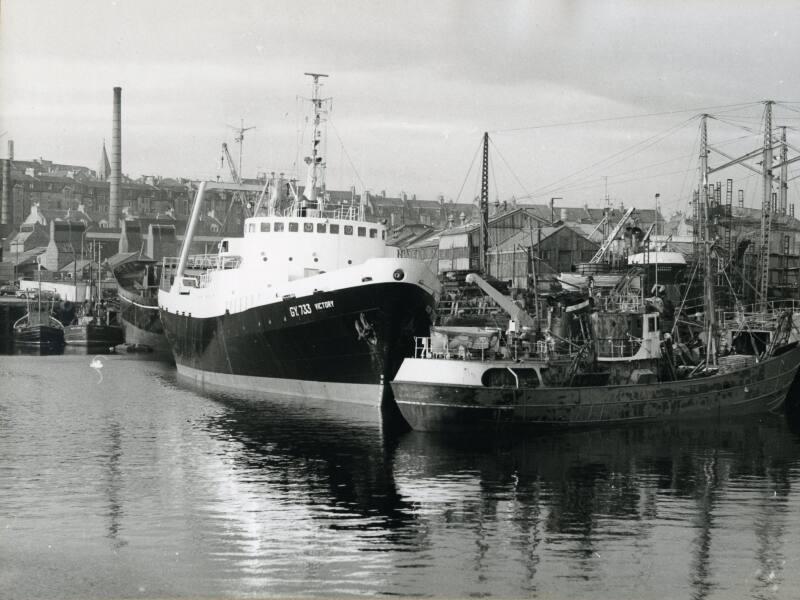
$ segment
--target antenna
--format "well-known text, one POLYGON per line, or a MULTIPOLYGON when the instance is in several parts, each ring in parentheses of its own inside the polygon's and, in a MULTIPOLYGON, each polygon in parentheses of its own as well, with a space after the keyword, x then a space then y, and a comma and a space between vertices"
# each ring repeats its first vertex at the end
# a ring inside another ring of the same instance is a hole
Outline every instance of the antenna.
POLYGON ((237 134, 235 138, 235 142, 239 143, 239 158, 238 173, 241 178, 242 172, 242 159, 243 147, 244 133, 247 131, 252 130, 256 128, 255 126, 251 126, 245 127, 244 124, 243 119, 240 119, 240 125, 239 127, 228 125, 227 126, 237 132, 237 134))

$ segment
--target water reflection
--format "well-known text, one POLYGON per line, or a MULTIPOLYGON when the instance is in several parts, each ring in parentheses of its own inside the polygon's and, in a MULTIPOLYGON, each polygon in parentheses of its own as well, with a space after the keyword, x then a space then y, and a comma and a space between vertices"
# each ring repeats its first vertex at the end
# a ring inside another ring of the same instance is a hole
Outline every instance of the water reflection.
POLYGON ((463 546, 474 549, 469 563, 478 575, 475 582, 496 581, 498 565, 509 576, 525 580, 524 591, 537 591, 536 575, 544 561, 563 577, 612 591, 645 577, 651 581, 668 573, 671 584, 696 599, 748 585, 753 595, 783 585, 783 547, 787 526, 787 502, 798 454, 797 438, 787 437, 781 419, 728 421, 701 425, 687 424, 545 434, 489 440, 449 438, 411 431, 400 440, 396 456, 396 477, 401 493, 416 505, 436 530, 450 528, 455 521, 468 525, 471 540, 463 546), (516 552, 496 552, 504 539, 516 552), (649 567, 657 562, 659 573, 649 567), (563 560, 552 564, 554 555, 563 560), (515 562, 522 568, 508 567, 515 562))
POLYGON ((64 350, 65 346, 61 345, 51 346, 53 345, 28 345, 12 344, 9 349, 9 353, 20 356, 45 356, 60 355, 64 354, 64 350))
POLYGON ((754 598, 789 597, 800 587, 800 570, 792 568, 800 547, 800 495, 800 436, 796 424, 773 419, 533 434, 486 439, 476 436, 452 439, 411 432, 397 435, 384 427, 379 413, 289 400, 255 401, 197 394, 177 384, 174 368, 124 355, 103 357, 102 381, 92 366, 93 355, 40 358, 5 357, 0 362, 0 525, 0 559, 6 568, 2 598, 223 597, 382 595, 454 597, 754 598), (44 571, 50 584, 39 584, 44 571))
POLYGON ((238 442, 239 446, 230 452, 240 470, 239 475, 243 478, 263 476, 263 470, 270 470, 270 478, 284 481, 299 480, 311 483, 306 501, 311 505, 323 505, 345 510, 331 528, 361 530, 378 529, 390 531, 409 526, 414 520, 412 507, 401 498, 394 483, 393 460, 397 445, 396 438, 382 429, 379 414, 364 414, 364 408, 334 407, 308 401, 274 399, 268 402, 217 395, 213 398, 224 406, 225 410, 210 417, 206 424, 207 430, 218 439, 238 442))

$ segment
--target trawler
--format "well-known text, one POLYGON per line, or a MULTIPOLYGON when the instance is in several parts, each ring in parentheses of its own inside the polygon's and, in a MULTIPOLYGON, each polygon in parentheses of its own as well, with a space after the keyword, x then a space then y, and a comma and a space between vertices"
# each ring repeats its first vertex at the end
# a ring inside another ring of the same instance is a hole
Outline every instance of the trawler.
POLYGON ((427 333, 440 284, 423 262, 396 257, 396 250, 386 244, 386 225, 367 221, 361 203, 333 204, 324 191, 324 163, 321 151, 321 126, 327 116, 327 101, 319 96, 321 74, 310 74, 313 78, 313 133, 306 185, 303 190, 279 177, 271 177, 265 186, 211 182, 200 183, 177 266, 158 294, 159 314, 181 378, 204 389, 293 396, 380 406, 391 402, 390 382, 405 357, 413 355, 414 337, 427 333), (206 193, 212 190, 260 191, 250 216, 244 219, 243 237, 222 239, 215 254, 191 256, 189 251, 206 193))
MULTIPOLYGON (((691 288, 691 277, 677 313, 661 295, 662 284, 673 285, 685 269, 685 260, 675 254, 658 251, 635 254, 629 262, 629 270, 601 290, 601 280, 584 276, 588 286, 573 285, 582 296, 562 304, 556 321, 551 311, 543 322, 544 307, 538 301, 533 316, 492 287, 477 272, 466 275, 465 282, 476 284, 510 316, 508 332, 461 328, 435 328, 417 340, 415 356, 404 361, 391 385, 401 414, 413 429, 440 432, 489 431, 508 426, 588 426, 780 412, 800 366, 798 314, 795 308, 772 310, 766 301, 767 251, 763 255, 761 307, 750 315, 738 305, 731 316, 720 321, 715 292, 716 260, 708 198, 707 168, 702 151, 699 200, 702 236, 693 278, 700 267, 703 298, 698 320, 691 323, 684 307, 691 288)), ((481 184, 482 248, 485 253, 488 198, 488 134, 484 134, 484 161, 481 184)), ((634 209, 630 209, 604 242, 588 266, 596 266, 634 209)))
POLYGON ((769 339, 763 350, 746 354, 733 351, 738 336, 749 337, 748 326, 740 322, 721 335, 720 348, 681 343, 665 332, 655 298, 629 295, 606 298, 592 308, 585 302, 565 307, 560 321, 570 323, 559 333, 546 328, 541 336, 526 328, 509 333, 502 344, 503 333, 433 328, 430 335, 418 339, 415 357, 405 360, 392 383, 396 402, 403 417, 416 430, 449 432, 488 431, 511 426, 592 426, 680 419, 714 418, 781 411, 800 364, 800 349, 794 338, 796 314, 789 310, 776 313, 771 326, 763 330, 769 339))

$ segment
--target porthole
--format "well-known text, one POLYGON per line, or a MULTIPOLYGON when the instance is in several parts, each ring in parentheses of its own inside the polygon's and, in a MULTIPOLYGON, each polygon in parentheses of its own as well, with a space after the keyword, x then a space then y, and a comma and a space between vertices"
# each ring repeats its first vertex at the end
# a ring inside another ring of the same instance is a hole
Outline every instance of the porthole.
POLYGON ((314 260, 315 263, 318 262, 318 258, 315 257, 314 260))
POLYGON ((350 265, 352 264, 352 260, 349 260, 348 259, 347 264, 350 265))
POLYGON ((294 259, 291 257, 289 257, 288 260, 291 261, 294 259))

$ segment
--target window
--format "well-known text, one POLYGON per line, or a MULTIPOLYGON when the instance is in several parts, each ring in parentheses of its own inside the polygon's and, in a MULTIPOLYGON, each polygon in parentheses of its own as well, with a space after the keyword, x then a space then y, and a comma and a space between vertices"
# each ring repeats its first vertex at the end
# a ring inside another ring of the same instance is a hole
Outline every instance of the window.
POLYGON ((317 234, 318 233, 325 233, 326 231, 326 224, 322 223, 318 223, 316 227, 317 234))
POLYGON ((381 239, 384 240, 386 239, 386 232, 387 231, 383 230, 381 232, 381 239))
POLYGON ((372 238, 377 238, 377 229, 371 228, 369 232, 369 237, 372 238))
POLYGON ((268 222, 262 222, 261 225, 261 232, 270 232, 271 224, 268 222))
POLYGON ((283 232, 284 230, 284 223, 280 222, 275 222, 274 225, 273 231, 276 232, 283 232))
POLYGON ((358 227, 358 236, 361 237, 365 237, 366 235, 366 227, 358 227))
POLYGON ((288 231, 291 232, 297 232, 299 231, 299 227, 298 223, 294 222, 290 222, 289 224, 288 231))
POLYGON ((304 232, 309 233, 313 233, 314 228, 314 224, 309 222, 305 222, 307 223, 304 223, 304 232))
POLYGON ((248 232, 254 232, 255 230, 255 224, 253 223, 249 223, 248 226, 248 232))
POLYGON ((344 234, 347 235, 353 235, 353 226, 351 225, 345 225, 344 228, 344 234))
POLYGON ((339 234, 340 228, 341 227, 337 224, 331 224, 330 227, 330 233, 333 234, 339 234))

